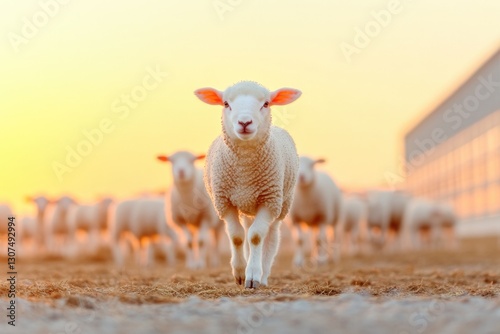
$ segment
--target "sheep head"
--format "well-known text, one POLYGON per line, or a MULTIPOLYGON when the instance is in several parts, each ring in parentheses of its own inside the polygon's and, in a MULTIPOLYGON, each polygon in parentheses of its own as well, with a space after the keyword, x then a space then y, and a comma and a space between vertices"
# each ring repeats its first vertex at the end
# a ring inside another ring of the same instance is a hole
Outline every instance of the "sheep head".
POLYGON ((197 156, 189 152, 185 151, 179 151, 169 156, 163 155, 157 156, 157 159, 163 162, 170 162, 172 165, 172 170, 174 182, 177 184, 188 183, 192 181, 194 177, 196 170, 194 163, 196 160, 203 159, 206 155, 199 155, 197 156))
POLYGON ((311 185, 314 181, 315 177, 314 168, 315 164, 324 163, 325 161, 324 159, 320 159, 314 160, 308 157, 302 156, 299 160, 299 173, 298 182, 299 186, 303 187, 307 187, 311 185))
POLYGON ((195 95, 204 102, 210 104, 223 106, 223 112, 222 116, 224 131, 231 140, 235 140, 241 142, 250 142, 265 137, 269 131, 271 124, 271 112, 270 107, 273 105, 285 105, 294 101, 300 97, 301 93, 299 90, 288 88, 282 88, 272 92, 257 83, 249 81, 242 81, 228 88, 223 92, 217 90, 213 88, 202 88, 195 91, 195 95))

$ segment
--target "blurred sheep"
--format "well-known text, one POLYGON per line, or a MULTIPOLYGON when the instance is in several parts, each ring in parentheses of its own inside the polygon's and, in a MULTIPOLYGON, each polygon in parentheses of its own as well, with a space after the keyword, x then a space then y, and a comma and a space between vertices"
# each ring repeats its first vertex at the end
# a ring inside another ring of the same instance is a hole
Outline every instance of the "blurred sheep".
POLYGON ((370 191, 367 193, 368 215, 368 232, 370 243, 377 249, 397 250, 401 248, 401 242, 400 237, 402 228, 404 211, 410 198, 407 194, 401 191, 370 191))
POLYGON ((167 222, 165 217, 164 200, 160 198, 143 198, 127 200, 117 203, 110 211, 110 217, 111 227, 110 240, 116 265, 123 266, 127 255, 127 241, 132 247, 133 253, 136 263, 142 266, 150 266, 153 262, 153 244, 157 244, 164 253, 167 261, 172 265, 175 264, 175 246, 178 242, 177 234, 167 222))
POLYGON ((165 208, 168 208, 166 214, 170 213, 172 221, 183 230, 185 235, 187 244, 186 255, 186 266, 191 269, 198 268, 206 268, 207 257, 209 258, 211 265, 216 266, 219 264, 220 253, 219 252, 219 239, 220 233, 224 225, 217 215, 211 201, 205 188, 203 177, 203 171, 195 167, 194 163, 198 160, 203 159, 205 155, 195 155, 186 151, 180 151, 169 156, 161 155, 157 157, 159 161, 170 162, 172 166, 173 185, 167 194, 165 208), (210 243, 210 234, 213 237, 210 243))
POLYGON ((81 204, 72 206, 68 214, 68 223, 69 235, 73 243, 73 248, 72 255, 76 255, 77 252, 81 253, 83 249, 75 249, 78 246, 77 233, 83 230, 86 234, 87 238, 83 252, 90 254, 96 254, 99 248, 105 246, 107 242, 108 226, 108 211, 113 199, 105 197, 100 199, 97 203, 91 204, 81 204))
POLYGON ((47 223, 49 212, 49 207, 54 205, 56 201, 52 201, 46 197, 42 195, 31 197, 26 197, 26 201, 34 204, 36 211, 35 217, 36 225, 32 227, 34 233, 36 237, 35 242, 39 253, 42 253, 47 250, 46 240, 45 239, 46 231, 48 223, 47 223))
POLYGON ((68 251, 71 249, 71 245, 70 230, 68 222, 68 214, 72 208, 76 203, 74 199, 68 196, 63 196, 54 202, 54 207, 48 219, 45 229, 45 243, 49 253, 55 255, 69 255, 68 251))
POLYGON ((458 245, 455 233, 456 216, 453 210, 450 206, 421 198, 414 198, 409 203, 404 214, 404 230, 405 244, 406 248, 419 250, 426 246, 432 249, 443 247, 451 249, 455 249, 458 245))
POLYGON ((312 230, 313 244, 313 249, 311 257, 316 264, 325 264, 328 260, 329 256, 333 255, 334 261, 338 261, 340 257, 340 230, 338 222, 340 213, 341 203, 341 191, 329 175, 321 171, 314 170, 316 165, 326 161, 323 159, 314 160, 308 157, 300 157, 299 164, 298 182, 296 188, 290 214, 292 225, 296 232, 295 234, 296 250, 293 263, 297 266, 303 266, 305 260, 304 233, 302 224, 305 224, 308 228, 312 230), (334 238, 332 248, 328 243, 328 228, 334 228, 334 238))
POLYGON ((361 249, 365 250, 365 246, 367 241, 367 225, 366 227, 367 219, 367 207, 365 201, 358 195, 350 194, 352 195, 344 195, 342 199, 342 204, 340 218, 340 232, 342 247, 347 249, 347 254, 352 255, 358 253, 361 249))

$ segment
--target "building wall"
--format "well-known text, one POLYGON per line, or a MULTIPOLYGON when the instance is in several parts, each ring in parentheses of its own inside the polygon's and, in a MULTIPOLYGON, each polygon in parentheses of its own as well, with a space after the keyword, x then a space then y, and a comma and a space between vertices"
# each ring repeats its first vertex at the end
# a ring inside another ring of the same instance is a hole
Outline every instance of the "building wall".
POLYGON ((405 136, 405 152, 407 168, 407 176, 406 189, 415 195, 451 203, 463 221, 469 221, 485 218, 500 217, 500 50, 492 57, 458 89, 433 111, 428 115, 405 136))
POLYGON ((442 143, 493 112, 500 110, 500 50, 494 55, 453 93, 411 130, 405 135, 405 154, 406 160, 410 162, 429 149, 442 143))
POLYGON ((449 203, 453 205, 461 218, 472 218, 500 214, 500 109, 499 109, 436 147, 432 151, 428 151, 426 156, 421 156, 423 162, 414 168, 409 167, 407 178, 407 189, 413 194, 449 203))

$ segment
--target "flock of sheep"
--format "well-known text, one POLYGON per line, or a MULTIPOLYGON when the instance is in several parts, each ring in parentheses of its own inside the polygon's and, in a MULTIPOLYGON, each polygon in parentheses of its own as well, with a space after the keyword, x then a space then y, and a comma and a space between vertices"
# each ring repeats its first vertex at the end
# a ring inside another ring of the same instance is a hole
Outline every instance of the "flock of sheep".
MULTIPOLYGON (((412 247, 458 247, 454 231, 457 218, 450 206, 414 197, 400 191, 370 191, 360 194, 342 192, 329 175, 315 168, 325 160, 298 156, 293 139, 284 129, 272 126, 270 109, 271 105, 286 105, 300 97, 301 92, 295 89, 284 88, 271 92, 257 83, 245 81, 231 86, 222 92, 212 88, 203 88, 196 91, 196 96, 205 103, 222 106, 222 133, 211 145, 206 156, 183 151, 168 156, 160 155, 156 159, 171 165, 173 185, 165 195, 143 196, 137 198, 119 201, 103 198, 93 204, 77 204, 72 198, 65 196, 55 200, 40 196, 28 199, 36 206, 36 217, 23 217, 19 223, 18 243, 22 248, 23 254, 43 252, 72 257, 83 253, 94 254, 104 247, 110 248, 117 266, 123 266, 129 257, 142 266, 152 265, 157 251, 162 252, 170 264, 175 263, 177 251, 185 253, 187 267, 193 269, 219 265, 220 237, 223 227, 228 235, 231 254, 231 267, 236 283, 252 289, 267 284, 273 263, 279 247, 281 222, 285 221, 292 231, 295 253, 293 262, 298 267, 310 260, 319 265, 340 259, 342 253, 372 252, 382 250, 399 250, 412 247), (195 161, 206 158, 204 171, 195 167, 195 161), (80 231, 86 231, 85 238, 80 237, 80 231)), ((0 205, 0 219, 13 215, 7 205, 0 205)), ((8 231, 0 230, 0 234, 6 235, 8 231)))

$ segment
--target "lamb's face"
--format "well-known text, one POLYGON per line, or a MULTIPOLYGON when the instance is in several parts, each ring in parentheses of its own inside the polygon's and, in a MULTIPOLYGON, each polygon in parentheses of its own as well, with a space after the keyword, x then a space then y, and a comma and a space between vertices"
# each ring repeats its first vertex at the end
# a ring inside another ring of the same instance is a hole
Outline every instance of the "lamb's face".
POLYGON ((250 141, 255 138, 259 138, 264 134, 268 132, 271 125, 271 118, 269 102, 269 96, 258 97, 253 95, 239 95, 232 99, 226 99, 223 112, 223 124, 229 137, 233 139, 238 139, 242 141, 250 141))
POLYGON ((76 203, 75 202, 72 198, 71 198, 67 196, 62 196, 57 202, 57 203, 60 207, 67 208, 71 205, 76 203))
POLYGON ((66 215, 71 205, 76 204, 76 203, 72 198, 67 196, 62 196, 57 202, 57 206, 60 211, 59 211, 62 215, 66 215))
POLYGON ((167 162, 171 162, 172 166, 172 170, 174 181, 175 183, 180 184, 191 182, 195 176, 196 170, 194 163, 196 160, 201 159, 205 157, 205 155, 200 155, 196 156, 190 152, 184 151, 180 151, 167 157, 163 155, 156 157, 161 161, 167 162))
POLYGON ((301 92, 295 89, 289 88, 284 88, 271 92, 262 86, 254 82, 246 81, 242 81, 228 88, 223 92, 217 90, 212 88, 202 88, 195 91, 196 96, 205 103, 223 106, 223 123, 224 129, 229 138, 241 141, 251 141, 259 138, 268 131, 271 124, 270 106, 275 105, 285 105, 291 103, 301 96, 301 92))
POLYGON ((48 199, 42 196, 40 196, 32 199, 36 206, 39 213, 43 215, 47 207, 50 202, 48 199))
POLYGON ((49 204, 53 203, 54 202, 50 200, 43 196, 40 196, 34 197, 29 196, 25 198, 27 202, 34 203, 36 207, 37 215, 38 218, 42 220, 45 215, 45 213, 49 204))
POLYGON ((99 202, 101 206, 101 207, 106 208, 110 206, 113 202, 113 199, 108 197, 104 197, 106 198, 102 198, 99 202))
POLYGON ((300 157, 299 162, 298 185, 302 187, 307 187, 314 183, 315 176, 314 167, 316 164, 325 162, 325 160, 323 159, 314 160, 308 157, 300 157))

